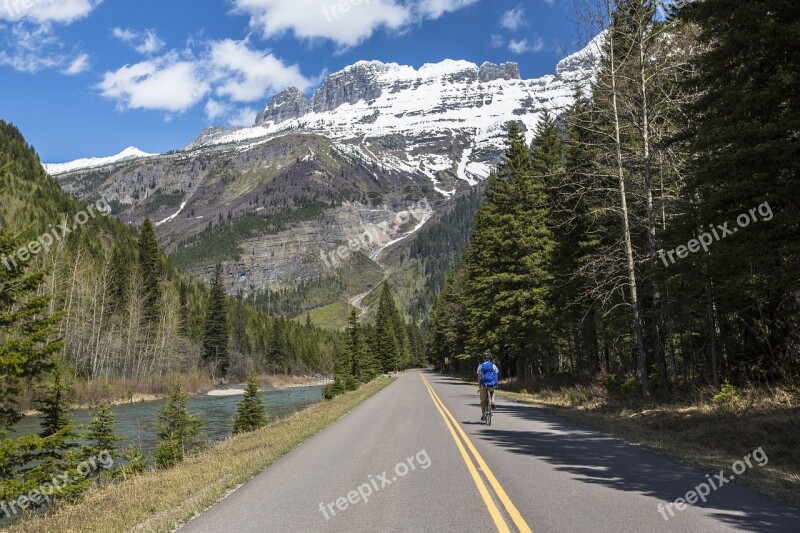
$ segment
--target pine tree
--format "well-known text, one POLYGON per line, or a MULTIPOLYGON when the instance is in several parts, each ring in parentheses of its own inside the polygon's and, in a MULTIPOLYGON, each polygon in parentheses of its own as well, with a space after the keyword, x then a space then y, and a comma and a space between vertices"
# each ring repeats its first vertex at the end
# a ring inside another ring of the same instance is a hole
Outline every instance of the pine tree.
POLYGON ((189 315, 188 296, 188 286, 184 281, 180 281, 178 286, 179 298, 179 315, 178 330, 181 335, 187 336, 188 334, 189 315))
POLYGON ((214 269, 206 317, 203 341, 204 353, 204 361, 208 366, 213 377, 218 374, 225 375, 229 364, 229 343, 230 329, 228 321, 227 305, 222 276, 223 272, 221 264, 217 264, 214 269))
POLYGON ((111 303, 114 309, 124 309, 128 303, 131 274, 130 258, 123 252, 121 247, 115 246, 113 249, 111 261, 112 271, 109 282, 109 294, 111 299, 111 303))
POLYGON ((83 438, 90 442, 86 448, 86 453, 90 456, 96 456, 102 453, 105 453, 112 458, 121 457, 121 454, 117 453, 117 443, 126 440, 124 437, 115 434, 116 419, 109 403, 103 402, 98 408, 88 426, 87 431, 83 434, 83 438))
MULTIPOLYGON (((24 265, 17 265, 7 261, 0 270, 0 327, 4 331, 0 341, 0 423, 0 436, 22 416, 17 407, 17 399, 21 391, 21 382, 41 376, 52 367, 52 357, 63 348, 63 340, 53 338, 53 328, 61 316, 48 314, 50 295, 37 293, 47 271, 25 272, 24 265)), ((4 260, 18 249, 21 243, 17 237, 11 235, 5 227, 0 226, 0 257, 4 260)))
POLYGON ((144 315, 146 321, 151 325, 157 321, 160 311, 162 268, 159 249, 154 228, 150 220, 145 217, 138 242, 139 264, 139 272, 141 279, 141 291, 143 299, 144 315))
MULTIPOLYGON (((545 186, 543 176, 534 174, 531 153, 516 123, 511 122, 508 127, 505 153, 496 175, 491 177, 486 199, 476 217, 472 238, 465 261, 471 349, 475 354, 488 348, 509 356, 503 362, 503 366, 510 367, 513 358, 519 370, 538 349, 550 311, 548 300, 550 296, 551 266, 554 243, 551 233, 545 186)), ((553 127, 550 122, 544 126, 549 134, 553 127)))
POLYGON ((75 388, 70 384, 63 381, 62 376, 62 370, 57 366, 53 373, 53 380, 46 388, 46 395, 39 402, 42 415, 41 426, 42 430, 40 436, 45 437, 49 437, 54 435, 73 425, 73 418, 69 406, 69 401, 75 388))
POLYGON ((451 269, 443 290, 436 300, 431 311, 430 328, 428 333, 427 350, 428 358, 439 368, 457 372, 461 372, 468 369, 461 367, 465 354, 465 348, 469 333, 466 319, 465 282, 465 269, 451 269), (449 365, 445 364, 445 360, 453 362, 449 365))
MULTIPOLYGON (((62 368, 57 364, 53 372, 52 381, 46 387, 46 394, 39 402, 42 414, 41 427, 41 446, 34 456, 36 463, 30 470, 28 474, 31 478, 49 480, 61 473, 75 470, 79 464, 85 457, 78 442, 79 436, 69 407, 74 388, 70 383, 64 381, 62 368)), ((57 497, 73 502, 93 483, 89 475, 75 479, 57 497)))
POLYGON ((200 429, 204 423, 188 410, 188 397, 178 384, 171 388, 164 407, 158 417, 157 425, 159 441, 154 457, 156 466, 160 468, 167 468, 182 461, 187 453, 199 448, 200 429))
POLYGON ((406 330, 410 351, 410 365, 408 366, 419 368, 426 366, 425 348, 419 326, 417 324, 412 322, 407 324, 406 330))
POLYGON ((723 336, 729 347, 728 362, 746 376, 753 370, 753 361, 763 362, 773 373, 798 375, 800 367, 792 339, 799 325, 800 303, 796 297, 800 274, 800 242, 797 238, 797 223, 800 213, 798 161, 800 157, 797 138, 800 127, 800 56, 796 53, 800 18, 800 4, 794 0, 710 0, 685 4, 679 13, 680 19, 699 26, 702 51, 695 59, 693 73, 685 83, 686 92, 696 95, 684 111, 690 117, 680 138, 691 155, 684 203, 695 202, 696 220, 689 219, 685 224, 706 229, 730 221, 733 228, 738 216, 752 217, 751 210, 757 210, 746 227, 713 244, 712 252, 704 256, 707 261, 706 291, 721 316, 712 329, 720 329, 720 322, 728 322, 731 331, 723 336))
POLYGON ((284 336, 284 321, 282 317, 279 317, 272 322, 272 329, 269 341, 270 341, 266 355, 266 363, 271 371, 282 373, 287 373, 288 369, 288 349, 286 340, 284 336))
POLYGON ((245 432, 252 431, 266 425, 267 422, 266 411, 255 374, 251 372, 248 375, 245 384, 245 390, 243 400, 237 405, 237 415, 233 424, 233 431, 235 434, 245 432))
POLYGON ((392 295, 391 304, 391 312, 398 350, 398 368, 403 369, 408 368, 411 362, 411 347, 408 335, 407 325, 401 315, 399 309, 392 295))
POLYGON ((363 379, 365 373, 362 367, 365 358, 363 340, 360 325, 358 319, 358 311, 353 306, 348 319, 347 337, 348 367, 348 373, 353 376, 359 379, 363 379))
POLYGON ((384 281, 379 304, 373 335, 372 349, 379 362, 384 373, 398 370, 400 365, 400 346, 398 346, 398 337, 395 327, 395 303, 387 281, 384 281))

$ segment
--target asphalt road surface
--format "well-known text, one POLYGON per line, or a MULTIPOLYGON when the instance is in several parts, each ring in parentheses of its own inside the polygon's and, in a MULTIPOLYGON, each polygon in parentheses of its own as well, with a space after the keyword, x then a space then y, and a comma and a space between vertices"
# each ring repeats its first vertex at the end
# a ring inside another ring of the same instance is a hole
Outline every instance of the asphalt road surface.
MULTIPOLYGON (((705 473, 531 407, 499 399, 491 428, 481 424, 476 387, 434 373, 413 371, 406 374, 327 429, 301 445, 180 530, 184 532, 480 532, 495 531, 652 533, 661 532, 775 531, 800 532, 800 511, 729 482, 709 491, 704 504, 665 507, 707 480, 705 473)), ((710 473, 715 486, 722 483, 710 473)))

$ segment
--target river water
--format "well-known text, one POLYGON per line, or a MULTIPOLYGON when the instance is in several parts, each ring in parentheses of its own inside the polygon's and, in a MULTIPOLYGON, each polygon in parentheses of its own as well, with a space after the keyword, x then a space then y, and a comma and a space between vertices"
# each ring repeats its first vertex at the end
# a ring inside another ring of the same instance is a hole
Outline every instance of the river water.
MULTIPOLYGON (((112 410, 116 417, 116 433, 129 439, 119 443, 118 448, 123 449, 131 444, 149 452, 155 451, 158 441, 156 426, 159 414, 166 400, 158 400, 113 406, 112 410)), ((188 407, 191 412, 206 422, 202 430, 212 444, 223 440, 232 434, 231 426, 236 414, 237 405, 242 399, 242 395, 226 396, 201 396, 189 396, 188 407)), ((285 389, 269 388, 262 389, 262 395, 269 419, 284 417, 322 400, 321 387, 312 386, 285 389)), ((9 438, 41 432, 39 416, 28 416, 15 425, 9 438)), ((80 410, 72 412, 76 424, 87 424, 92 418, 93 410, 80 410)), ((230 388, 241 388, 240 384, 230 388)))

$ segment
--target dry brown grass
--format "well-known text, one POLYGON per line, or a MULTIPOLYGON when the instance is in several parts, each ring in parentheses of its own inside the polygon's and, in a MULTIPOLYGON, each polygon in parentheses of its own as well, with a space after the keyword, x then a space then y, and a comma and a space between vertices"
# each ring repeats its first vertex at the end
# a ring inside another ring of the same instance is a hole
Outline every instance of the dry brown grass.
POLYGON ((756 490, 794 504, 800 504, 800 396, 797 391, 780 389, 771 391, 755 389, 737 392, 739 397, 731 406, 719 407, 710 402, 713 390, 695 391, 689 398, 672 403, 621 397, 609 398, 604 389, 596 384, 527 392, 523 389, 519 392, 501 392, 510 399, 530 404, 563 417, 597 429, 624 440, 637 443, 684 463, 709 471, 729 470, 733 463, 761 446, 769 459, 767 466, 750 469, 736 480, 756 490))
POLYGON ((104 486, 89 492, 80 503, 61 507, 44 516, 29 518, 16 524, 9 531, 42 533, 61 532, 102 532, 131 530, 153 532, 171 531, 217 501, 229 491, 250 479, 296 446, 336 421, 364 401, 391 383, 393 379, 379 378, 355 391, 312 406, 257 431, 232 437, 215 447, 187 459, 184 463, 168 470, 151 471, 121 483, 104 486))
MULTIPOLYGON (((191 395, 204 394, 217 388, 206 374, 199 372, 190 373, 174 373, 161 376, 153 376, 146 378, 119 378, 108 380, 92 381, 77 379, 72 382, 75 388, 72 405, 73 409, 90 409, 106 402, 115 405, 156 400, 166 397, 171 386, 178 384, 191 395)), ((320 380, 311 376, 271 375, 264 374, 257 376, 261 386, 282 387, 291 387, 323 384, 320 380)), ((29 387, 20 400, 20 409, 28 415, 37 413, 35 397, 42 392, 36 387, 29 387)))
MULTIPOLYGON (((92 381, 78 378, 72 381, 74 387, 73 408, 92 408, 106 402, 116 405, 121 404, 152 400, 166 397, 170 387, 176 384, 181 385, 182 389, 193 395, 206 393, 215 387, 208 375, 198 372, 191 373, 175 373, 151 376, 146 378, 118 378, 107 380, 92 381)), ((34 412, 36 406, 35 397, 42 392, 35 387, 30 387, 20 401, 20 407, 30 415, 34 412)))

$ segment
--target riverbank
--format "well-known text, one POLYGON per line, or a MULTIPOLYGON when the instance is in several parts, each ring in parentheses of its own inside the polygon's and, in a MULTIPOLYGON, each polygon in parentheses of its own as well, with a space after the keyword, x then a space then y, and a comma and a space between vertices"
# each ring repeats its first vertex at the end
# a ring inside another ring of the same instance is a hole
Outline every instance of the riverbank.
POLYGON ((19 522, 9 529, 13 532, 90 531, 102 532, 135 530, 165 532, 172 531, 260 472, 301 443, 327 427, 390 384, 394 379, 381 377, 355 391, 315 405, 272 423, 257 431, 235 436, 210 449, 188 458, 185 462, 166 470, 150 471, 127 481, 98 488, 89 492, 82 501, 74 505, 65 505, 44 516, 31 518, 19 522))
POLYGON ((711 473, 730 470, 732 465, 754 450, 762 448, 769 460, 764 467, 749 469, 735 482, 795 505, 800 505, 800 401, 797 391, 775 390, 770 391, 750 390, 735 391, 733 400, 723 406, 711 402, 714 391, 698 391, 694 398, 681 401, 665 402, 635 398, 613 398, 599 385, 557 387, 530 392, 513 384, 508 384, 517 391, 500 389, 500 397, 530 405, 601 431, 611 436, 643 446, 668 457, 711 473))
MULTIPOLYGON (((187 374, 177 373, 150 377, 146 379, 119 378, 99 381, 90 381, 79 379, 73 381, 74 389, 72 405, 71 410, 92 409, 103 403, 114 405, 120 405, 159 400, 165 398, 173 384, 179 384, 191 397, 225 390, 214 384, 207 375, 196 372, 187 374)), ((259 384, 264 387, 287 388, 324 385, 330 382, 319 376, 264 375, 258 375, 259 384)), ((26 417, 40 414, 36 407, 35 396, 36 392, 35 388, 30 388, 20 400, 20 407, 26 417)))

